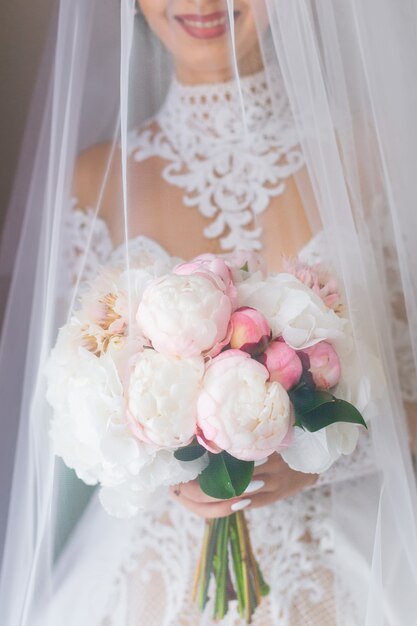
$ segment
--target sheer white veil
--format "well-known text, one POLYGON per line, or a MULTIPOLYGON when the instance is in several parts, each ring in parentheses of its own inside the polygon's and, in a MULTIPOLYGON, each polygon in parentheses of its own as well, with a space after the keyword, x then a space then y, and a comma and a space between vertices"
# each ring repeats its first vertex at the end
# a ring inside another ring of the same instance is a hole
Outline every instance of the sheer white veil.
MULTIPOLYGON (((373 390, 371 437, 377 472, 356 482, 332 486, 336 576, 347 582, 362 624, 369 626, 406 626, 417 612, 417 508, 405 409, 412 427, 416 423, 417 315, 417 216, 415 205, 417 194, 417 59, 417 1, 361 0, 251 0, 256 19, 266 78, 274 100, 277 85, 285 92, 307 166, 296 179, 313 231, 323 233, 329 257, 342 286, 354 333, 357 377, 370 378, 369 351, 385 371, 373 390), (359 569, 351 553, 361 554, 359 569)), ((16 184, 28 186, 23 222, 14 219, 12 205, 6 226, 0 266, 7 267, 11 253, 6 242, 16 240, 16 228, 20 233, 0 350, 0 390, 2 423, 20 423, 0 594, 0 623, 9 626, 34 626, 39 605, 45 605, 57 590, 56 567, 63 546, 70 544, 73 528, 80 520, 91 493, 53 454, 48 434, 51 409, 45 399, 44 367, 58 330, 70 314, 80 280, 71 283, 67 266, 65 221, 71 203, 73 171, 79 152, 104 140, 120 150, 121 194, 117 209, 127 251, 130 216, 137 208, 129 205, 128 132, 154 114, 165 98, 172 71, 169 55, 135 9, 135 0, 59 0, 56 21, 44 65, 50 75, 47 88, 35 102, 32 123, 39 125, 39 141, 29 174, 26 166, 16 184)), ((239 97, 243 133, 246 126, 246 107, 236 50, 240 43, 230 39, 231 66, 239 97)), ((227 8, 232 23, 236 1, 219 2, 227 8)), ((100 202, 91 209, 99 216, 100 202)), ((47 623, 58 624, 54 614, 47 623)))

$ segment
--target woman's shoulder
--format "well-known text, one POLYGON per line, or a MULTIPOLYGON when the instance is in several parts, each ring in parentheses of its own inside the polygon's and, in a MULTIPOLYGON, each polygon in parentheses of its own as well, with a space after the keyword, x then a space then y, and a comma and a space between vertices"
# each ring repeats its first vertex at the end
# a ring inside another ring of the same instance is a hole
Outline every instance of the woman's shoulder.
MULTIPOLYGON (((119 142, 105 141, 94 145, 82 151, 78 156, 75 164, 73 184, 73 194, 80 203, 80 208, 96 206, 100 197, 103 211, 105 214, 113 207, 120 203, 122 188, 122 156, 119 142)), ((150 177, 154 179, 156 175, 160 176, 159 167, 155 168, 156 163, 151 158, 140 161, 131 158, 129 144, 128 147, 128 177, 131 168, 134 167, 134 176, 136 181, 141 180, 147 188, 150 177)), ((149 132, 153 134, 158 132, 159 125, 153 118, 134 131, 136 135, 149 132)))
POLYGON ((111 142, 103 142, 92 146, 82 151, 78 156, 75 163, 72 192, 77 202, 77 208, 85 210, 91 207, 96 207, 101 195, 102 199, 102 207, 104 211, 111 200, 116 195, 121 183, 120 172, 120 167, 121 161, 119 148, 111 142))

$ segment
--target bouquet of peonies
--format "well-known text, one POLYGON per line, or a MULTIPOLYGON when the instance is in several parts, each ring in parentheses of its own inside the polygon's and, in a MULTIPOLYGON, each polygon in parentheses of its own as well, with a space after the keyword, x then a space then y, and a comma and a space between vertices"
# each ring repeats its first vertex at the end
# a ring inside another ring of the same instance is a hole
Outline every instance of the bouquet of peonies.
MULTIPOLYGON (((51 431, 55 452, 88 484, 99 483, 101 504, 112 515, 128 518, 157 498, 158 490, 199 477, 200 487, 211 497, 227 499, 242 495, 250 483, 255 462, 278 451, 292 469, 320 474, 343 454, 350 454, 358 443, 358 425, 365 426, 359 403, 363 381, 356 379, 349 322, 343 317, 341 299, 334 281, 322 267, 289 262, 284 273, 267 274, 261 258, 249 252, 225 256, 203 255, 190 262, 174 266, 160 261, 147 268, 104 268, 81 299, 81 305, 69 323, 61 329, 47 366, 48 399, 54 410, 51 431)), ((238 511, 228 517, 207 522, 202 553, 197 570, 194 591, 203 610, 208 600, 210 579, 215 576, 215 619, 226 615, 229 598, 236 597, 241 614, 249 622, 257 605, 268 589, 254 556, 243 511, 238 511)))

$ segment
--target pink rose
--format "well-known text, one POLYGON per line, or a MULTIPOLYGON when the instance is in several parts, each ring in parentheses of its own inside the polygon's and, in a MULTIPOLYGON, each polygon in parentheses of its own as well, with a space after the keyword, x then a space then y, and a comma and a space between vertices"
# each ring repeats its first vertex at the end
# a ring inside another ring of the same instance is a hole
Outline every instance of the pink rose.
POLYGON ((319 389, 328 389, 334 387, 339 382, 341 374, 341 367, 339 358, 333 346, 325 341, 320 342, 303 350, 303 353, 308 355, 310 363, 309 369, 313 377, 314 382, 319 389))
POLYGON ((300 359, 295 350, 294 350, 283 341, 279 340, 274 340, 267 348, 260 360, 268 370, 270 374, 270 380, 278 382, 287 390, 292 389, 300 380, 302 373, 302 364, 300 359))
POLYGON ((250 354, 252 357, 261 354, 267 346, 270 339, 271 331, 267 321, 263 315, 254 308, 246 307, 241 307, 231 315, 231 329, 230 344, 232 349, 239 349, 250 354))
POLYGON ((174 270, 174 273, 180 275, 188 275, 197 274, 206 278, 210 277, 215 281, 217 286, 229 297, 234 306, 237 300, 237 291, 232 278, 232 273, 225 261, 217 256, 212 254, 204 254, 194 258, 189 262, 178 265, 174 270))
POLYGON ((207 367, 197 405, 197 438, 202 445, 212 452, 218 452, 225 450, 234 457, 243 460, 256 460, 264 458, 275 452, 289 446, 288 432, 290 428, 290 401, 285 389, 277 382, 268 382, 269 374, 266 368, 247 354, 239 350, 227 350, 214 359, 207 367))

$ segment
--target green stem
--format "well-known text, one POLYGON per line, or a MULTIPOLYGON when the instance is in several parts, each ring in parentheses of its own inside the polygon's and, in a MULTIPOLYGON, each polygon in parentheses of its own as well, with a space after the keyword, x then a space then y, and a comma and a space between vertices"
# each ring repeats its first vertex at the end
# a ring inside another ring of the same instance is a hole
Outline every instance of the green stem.
POLYGON ((205 568, 206 559, 209 540, 210 540, 211 528, 210 524, 206 521, 204 533, 203 542, 194 578, 192 592, 192 599, 194 603, 197 598, 199 588, 201 583, 201 579, 202 573, 205 568))
POLYGON ((249 568, 253 585, 254 599, 254 606, 257 607, 260 603, 262 594, 261 591, 261 586, 259 576, 259 572, 253 550, 249 532, 246 520, 243 516, 243 529, 247 550, 249 561, 249 568))
POLYGON ((200 610, 204 610, 207 604, 211 575, 215 575, 214 618, 221 621, 227 613, 229 599, 237 599, 240 617, 251 625, 254 612, 261 601, 262 596, 268 595, 269 589, 263 578, 252 548, 248 525, 243 512, 238 512, 227 517, 208 521, 206 524, 201 555, 198 564, 193 589, 193 600, 197 599, 200 610), (234 582, 231 577, 231 566, 229 562, 229 544, 232 558, 234 574, 234 582))
POLYGON ((259 578, 260 586, 261 590, 261 594, 263 597, 267 596, 270 592, 270 587, 266 582, 264 578, 261 570, 257 561, 255 559, 257 573, 259 578))
POLYGON ((242 558, 243 582, 244 588, 244 615, 247 623, 250 624, 253 612, 253 608, 251 598, 251 594, 248 556, 245 538, 244 529, 245 518, 242 512, 238 512, 236 515, 237 528, 242 558))
POLYGON ((230 516, 230 538, 232 558, 235 577, 236 590, 238 603, 238 608, 240 616, 243 617, 244 613, 244 585, 243 580, 242 557, 239 540, 237 527, 236 514, 230 516))
POLYGON ((214 619, 223 619, 228 609, 227 589, 228 573, 228 542, 230 521, 228 516, 219 520, 217 531, 217 547, 215 560, 216 588, 214 615, 214 619))
POLYGON ((206 522, 208 529, 207 544, 203 548, 203 561, 201 569, 198 599, 198 603, 200 610, 204 610, 205 607, 208 601, 208 591, 211 573, 213 569, 214 554, 216 546, 217 530, 219 520, 215 519, 216 520, 210 520, 206 522))

